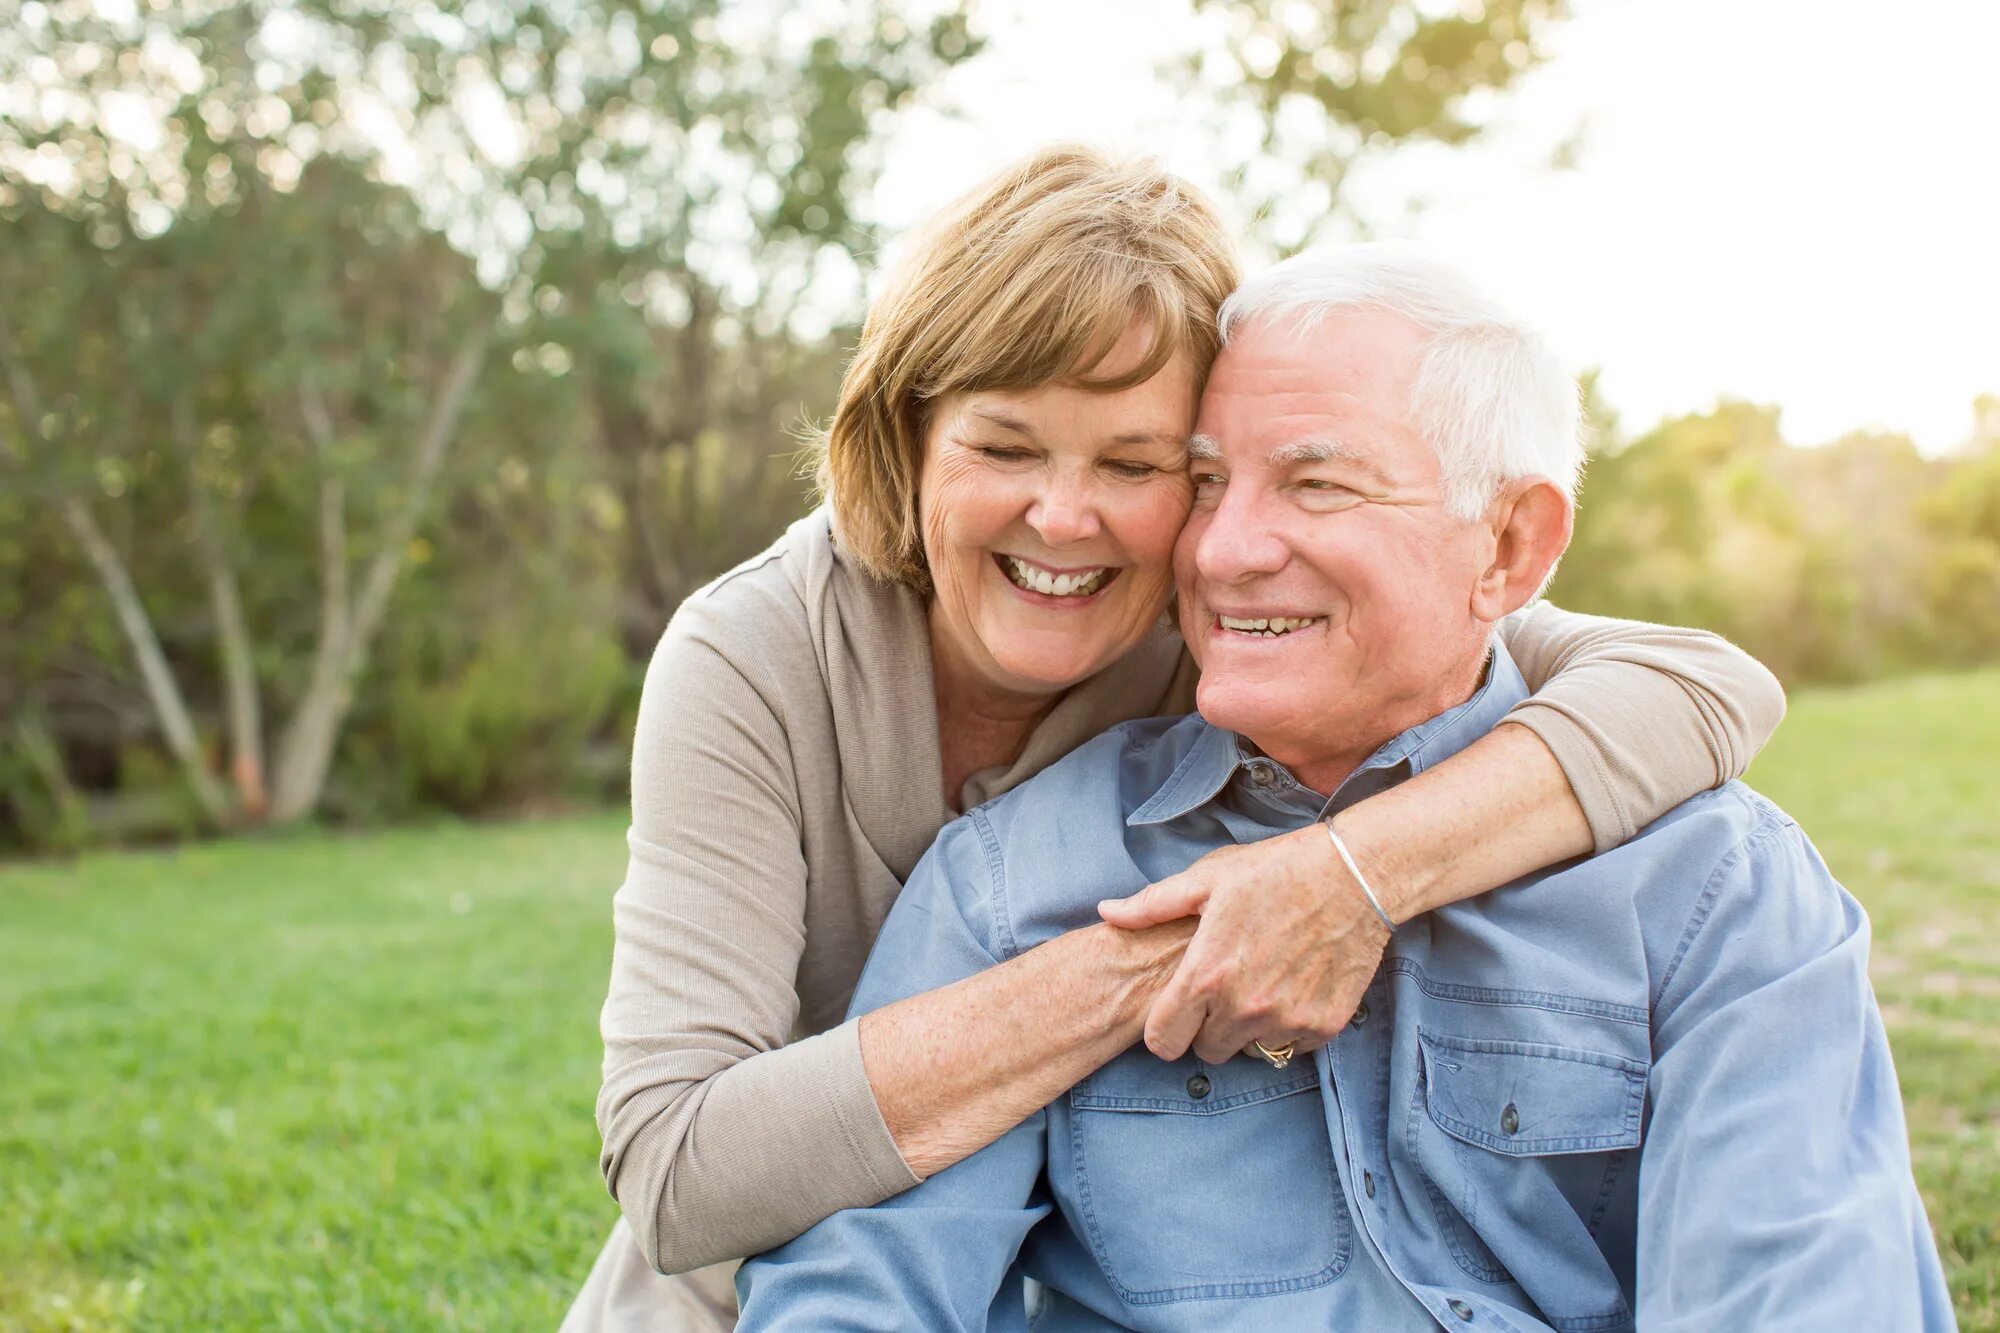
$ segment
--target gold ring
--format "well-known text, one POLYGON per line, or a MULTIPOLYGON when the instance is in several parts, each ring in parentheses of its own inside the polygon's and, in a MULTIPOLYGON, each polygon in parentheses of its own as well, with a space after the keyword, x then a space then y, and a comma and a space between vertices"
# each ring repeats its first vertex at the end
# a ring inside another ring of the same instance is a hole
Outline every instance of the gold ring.
POLYGON ((1261 1055, 1276 1069, 1286 1069, 1294 1054, 1296 1042, 1288 1042, 1275 1049, 1267 1048, 1262 1042, 1253 1039, 1253 1044, 1261 1055))

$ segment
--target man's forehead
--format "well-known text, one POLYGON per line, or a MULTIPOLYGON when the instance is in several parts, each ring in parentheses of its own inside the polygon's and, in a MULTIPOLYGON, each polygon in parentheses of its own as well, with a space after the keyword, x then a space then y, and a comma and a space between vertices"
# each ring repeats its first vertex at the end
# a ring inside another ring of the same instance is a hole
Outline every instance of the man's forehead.
POLYGON ((1432 335, 1413 321, 1392 313, 1370 309, 1336 310, 1309 324, 1286 316, 1271 317, 1237 328, 1219 354, 1209 380, 1209 388, 1228 394, 1258 393, 1282 396, 1309 410, 1323 396, 1402 396, 1417 375, 1432 335))

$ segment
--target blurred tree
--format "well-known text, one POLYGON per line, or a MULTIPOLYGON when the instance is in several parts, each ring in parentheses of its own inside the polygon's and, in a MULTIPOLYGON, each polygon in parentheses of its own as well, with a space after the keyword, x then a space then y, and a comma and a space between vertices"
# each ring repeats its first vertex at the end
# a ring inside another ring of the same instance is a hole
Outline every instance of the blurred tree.
POLYGON ((1908 437, 1886 432, 1854 432, 1822 447, 1786 450, 1772 461, 1773 480, 1785 492, 1797 518, 1797 541, 1812 567, 1814 606, 1789 626, 1787 656, 1797 673, 1823 679, 1858 679, 1917 662, 1929 633, 1930 609, 1922 595, 1924 566, 1933 537, 1916 518, 1925 495, 1936 488, 1949 464, 1924 459, 1908 437))
POLYGON ((589 365, 584 403, 616 481, 611 495, 649 593, 638 619, 653 631, 699 574, 659 531, 688 510, 693 489, 735 501, 769 480, 770 459, 697 467, 703 442, 744 418, 743 356, 827 325, 826 285, 854 280, 849 250, 867 242, 847 203, 872 166, 867 141, 919 84, 975 47, 958 15, 912 24, 889 2, 801 10, 788 4, 503 0, 449 10, 291 0, 110 6, 29 2, 0 38, 0 212, 10 232, 0 356, 14 408, 11 462, 56 508, 108 597, 161 732, 208 819, 296 819, 313 811, 394 590, 458 472, 448 466, 491 346, 552 377, 589 365), (223 788, 144 584, 170 581, 176 559, 198 568, 225 701, 234 789, 223 788), (252 634, 244 577, 313 567, 320 608, 303 661, 289 642, 269 650, 252 634), (269 663, 292 707, 266 764, 259 682, 269 663), (262 486, 289 520, 239 542, 244 496, 262 486), (133 520, 173 493, 186 512, 165 527, 133 520), (348 520, 359 509, 375 520, 365 541, 348 520))
POLYGON ((1571 609, 1706 626, 1739 638, 1744 629, 1789 612, 1779 604, 1799 588, 1801 554, 1795 540, 1796 516, 1770 470, 1783 447, 1776 409, 1726 401, 1711 412, 1670 420, 1628 445, 1593 457, 1580 500, 1576 533, 1549 595, 1571 609))
MULTIPOLYGON (((1947 660, 1984 660, 2000 650, 2000 469, 2000 446, 1976 446, 1962 459, 1925 459, 1906 436, 1860 431, 1818 448, 1794 448, 1781 440, 1777 409, 1726 400, 1711 411, 1673 419, 1627 445, 1596 409, 1600 432, 1580 498, 1576 534, 1550 595, 1574 609, 1710 627, 1739 641, 1789 680, 1850 680, 1947 660)), ((1586 378, 1586 404, 1596 401, 1586 378)))
POLYGON ((1479 135, 1500 94, 1544 57, 1548 36, 1569 14, 1568 0, 1474 0, 1460 5, 1415 0, 1367 0, 1322 4, 1301 0, 1193 0, 1207 27, 1199 49, 1183 62, 1183 76, 1194 90, 1218 103, 1217 152, 1234 165, 1226 189, 1259 238, 1285 253, 1317 239, 1336 218, 1352 219, 1342 187, 1356 168, 1410 143, 1464 144, 1479 135))
POLYGON ((2000 397, 1986 397, 1980 401, 1980 430, 1967 454, 1922 502, 1918 512, 1932 540, 1920 587, 1935 627, 1935 642, 1941 656, 1949 662, 1978 662, 2000 657, 2000 397))

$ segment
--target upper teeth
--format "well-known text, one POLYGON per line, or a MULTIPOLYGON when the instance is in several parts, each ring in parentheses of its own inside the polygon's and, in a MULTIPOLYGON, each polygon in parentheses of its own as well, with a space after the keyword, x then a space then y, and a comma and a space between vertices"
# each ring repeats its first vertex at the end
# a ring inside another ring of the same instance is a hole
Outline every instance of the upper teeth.
POLYGON ((1219 620, 1223 628, 1237 632, 1261 634, 1265 637, 1275 637, 1317 622, 1320 617, 1238 618, 1220 615, 1219 620))
POLYGON ((1110 571, 1105 567, 1063 574, 1055 574, 1008 555, 1005 559, 1006 567, 1013 581, 1019 586, 1045 594, 1058 596, 1087 595, 1099 589, 1110 571))

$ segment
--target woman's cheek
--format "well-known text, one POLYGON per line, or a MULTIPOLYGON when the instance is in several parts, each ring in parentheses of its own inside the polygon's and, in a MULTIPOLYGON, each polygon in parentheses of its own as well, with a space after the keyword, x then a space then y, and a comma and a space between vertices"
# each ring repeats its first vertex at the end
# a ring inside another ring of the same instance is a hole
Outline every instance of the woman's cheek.
POLYGON ((949 565, 956 557, 955 547, 960 543, 967 526, 968 511, 978 499, 977 479, 968 475, 971 470, 961 459, 948 455, 933 460, 920 476, 919 524, 933 567, 933 580, 939 582, 937 565, 949 565))

